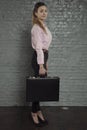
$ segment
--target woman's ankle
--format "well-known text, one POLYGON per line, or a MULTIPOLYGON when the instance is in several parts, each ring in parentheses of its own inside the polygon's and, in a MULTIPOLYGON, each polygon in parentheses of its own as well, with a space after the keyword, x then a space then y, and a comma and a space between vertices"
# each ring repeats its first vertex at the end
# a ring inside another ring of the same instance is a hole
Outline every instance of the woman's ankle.
POLYGON ((37 116, 38 116, 43 120, 45 120, 41 110, 40 110, 38 111, 37 112, 37 116))

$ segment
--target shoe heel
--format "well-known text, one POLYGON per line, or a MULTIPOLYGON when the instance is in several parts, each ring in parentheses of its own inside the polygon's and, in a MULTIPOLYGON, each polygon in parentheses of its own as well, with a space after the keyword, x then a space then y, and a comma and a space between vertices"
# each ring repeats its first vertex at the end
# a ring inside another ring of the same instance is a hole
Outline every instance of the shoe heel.
POLYGON ((38 115, 38 119, 42 124, 47 125, 48 125, 48 121, 45 119, 46 120, 42 120, 38 115))

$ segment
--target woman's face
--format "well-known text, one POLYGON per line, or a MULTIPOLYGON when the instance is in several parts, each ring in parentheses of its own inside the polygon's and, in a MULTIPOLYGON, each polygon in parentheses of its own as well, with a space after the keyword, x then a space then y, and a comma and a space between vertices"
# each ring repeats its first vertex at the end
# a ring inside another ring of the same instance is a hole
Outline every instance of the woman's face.
POLYGON ((47 7, 45 6, 40 6, 35 14, 38 18, 39 19, 43 21, 47 18, 48 10, 47 12, 47 7))

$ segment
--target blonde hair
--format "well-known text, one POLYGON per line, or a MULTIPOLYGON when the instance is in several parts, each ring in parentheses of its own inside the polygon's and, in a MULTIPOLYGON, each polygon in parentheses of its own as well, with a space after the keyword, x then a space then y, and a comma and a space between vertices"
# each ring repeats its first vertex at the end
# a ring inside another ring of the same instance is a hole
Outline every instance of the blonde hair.
POLYGON ((36 2, 33 12, 32 17, 32 21, 33 25, 36 24, 40 26, 47 35, 47 33, 45 27, 43 25, 39 20, 35 14, 38 10, 38 9, 40 6, 44 6, 48 7, 42 2, 38 2, 37 4, 36 2))

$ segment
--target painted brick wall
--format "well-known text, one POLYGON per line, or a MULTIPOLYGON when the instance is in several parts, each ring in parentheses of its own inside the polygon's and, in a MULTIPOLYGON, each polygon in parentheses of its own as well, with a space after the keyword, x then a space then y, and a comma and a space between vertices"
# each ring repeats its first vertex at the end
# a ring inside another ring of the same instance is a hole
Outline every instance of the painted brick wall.
MULTIPOLYGON (((83 106, 81 105, 87 106, 87 50, 87 1, 85 0, 50 0, 44 0, 47 5, 48 5, 49 13, 47 21, 46 21, 52 33, 53 37, 52 43, 49 49, 49 63, 48 61, 49 67, 48 74, 52 76, 56 75, 60 77, 60 101, 58 102, 48 102, 42 103, 42 105, 57 106, 83 106)), ((32 25, 31 20, 32 22, 31 16, 32 18, 32 10, 34 5, 38 0, 34 1, 36 0, 31 1, 27 0, 23 1, 24 0, 2 0, 4 1, 0 1, 0 106, 19 106, 26 105, 25 95, 26 89, 26 76, 29 75, 33 75, 33 72, 31 68, 31 62, 30 64, 32 53, 31 42, 31 38, 30 33, 32 25)))

